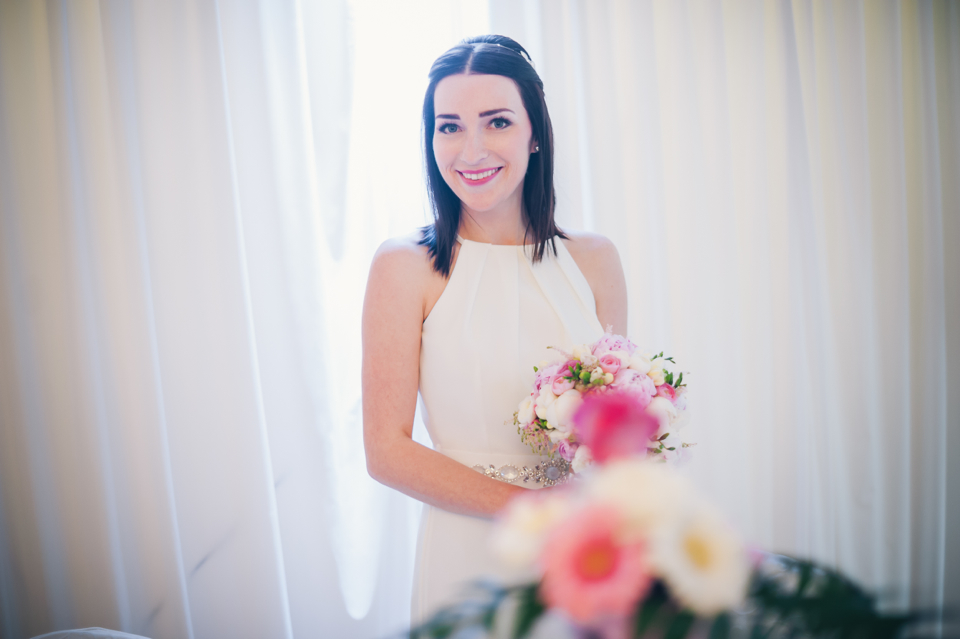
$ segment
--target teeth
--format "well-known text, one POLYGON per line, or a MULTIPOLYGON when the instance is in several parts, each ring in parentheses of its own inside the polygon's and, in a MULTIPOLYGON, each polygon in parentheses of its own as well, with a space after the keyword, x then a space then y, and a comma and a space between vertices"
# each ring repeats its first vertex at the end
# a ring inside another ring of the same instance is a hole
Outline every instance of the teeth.
POLYGON ((498 169, 492 169, 482 173, 470 175, 471 174, 462 173, 462 175, 468 179, 473 180, 481 180, 494 174, 498 169))

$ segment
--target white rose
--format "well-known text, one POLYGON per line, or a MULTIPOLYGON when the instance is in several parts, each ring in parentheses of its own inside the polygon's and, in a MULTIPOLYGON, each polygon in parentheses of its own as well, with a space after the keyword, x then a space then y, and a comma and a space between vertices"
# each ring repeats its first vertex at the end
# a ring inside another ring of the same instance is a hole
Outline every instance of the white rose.
POLYGON ((603 378, 604 374, 603 369, 599 366, 598 366, 592 370, 590 376, 590 382, 593 383, 597 380, 603 378))
POLYGON ((549 385, 544 384, 535 402, 535 411, 538 418, 543 419, 547 419, 547 411, 550 405, 551 405, 556 401, 557 397, 551 390, 549 385))
POLYGON ((518 411, 518 420, 520 424, 528 424, 532 422, 535 417, 533 396, 528 396, 520 403, 518 411))
POLYGON ((663 397, 658 396, 652 399, 646 410, 657 419, 660 425, 657 436, 661 435, 670 424, 677 414, 677 410, 670 401, 663 397))
POLYGON ((579 473, 592 464, 594 460, 593 461, 592 453, 588 447, 584 445, 580 445, 577 449, 571 464, 572 469, 574 473, 579 473))
POLYGON ((554 429, 548 432, 548 437, 552 443, 556 443, 569 437, 569 433, 562 430, 554 429))
POLYGON ((642 375, 646 375, 652 367, 652 365, 649 359, 641 355, 635 355, 631 356, 628 356, 628 368, 635 370, 642 375))
POLYGON ((665 380, 663 370, 659 365, 651 368, 647 373, 648 377, 653 381, 655 386, 659 386, 663 384, 665 380))
POLYGON ((572 352, 573 358, 583 361, 584 357, 588 356, 592 357, 592 350, 590 346, 586 344, 582 344, 574 347, 572 352))
POLYGON ((572 418, 574 414, 579 408, 583 401, 580 392, 574 389, 565 392, 556 399, 546 410, 547 420, 550 425, 560 430, 569 431, 572 424, 572 418))

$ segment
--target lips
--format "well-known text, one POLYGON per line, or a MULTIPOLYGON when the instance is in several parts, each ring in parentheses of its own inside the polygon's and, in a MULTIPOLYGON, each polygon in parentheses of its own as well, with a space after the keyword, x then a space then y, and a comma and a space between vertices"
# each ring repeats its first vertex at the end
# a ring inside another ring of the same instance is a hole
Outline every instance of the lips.
POLYGON ((497 176, 503 167, 495 167, 478 171, 456 171, 460 174, 462 182, 469 186, 478 186, 489 182, 497 176))

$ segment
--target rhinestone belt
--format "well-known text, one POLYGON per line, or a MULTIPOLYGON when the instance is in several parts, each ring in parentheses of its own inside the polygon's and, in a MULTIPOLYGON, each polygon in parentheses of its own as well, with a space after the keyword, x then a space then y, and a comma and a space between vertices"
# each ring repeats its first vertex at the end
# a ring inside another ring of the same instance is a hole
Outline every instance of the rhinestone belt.
POLYGON ((518 467, 512 464, 503 465, 497 468, 493 465, 485 466, 478 464, 472 468, 490 477, 508 483, 521 482, 525 483, 532 482, 547 487, 563 483, 570 479, 573 475, 568 462, 561 458, 545 460, 531 468, 527 466, 518 467))

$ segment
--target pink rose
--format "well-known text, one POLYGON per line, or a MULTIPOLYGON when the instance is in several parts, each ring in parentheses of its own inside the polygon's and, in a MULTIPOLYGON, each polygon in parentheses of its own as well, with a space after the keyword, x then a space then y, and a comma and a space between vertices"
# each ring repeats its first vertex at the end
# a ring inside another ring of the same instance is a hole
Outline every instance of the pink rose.
POLYGON ((670 384, 665 383, 656 387, 657 392, 657 396, 665 398, 672 402, 676 406, 676 400, 677 396, 676 389, 670 384))
POLYGON ((574 388, 575 386, 575 382, 562 376, 566 371, 562 371, 561 373, 554 376, 551 383, 551 389, 554 395, 560 396, 565 392, 574 388))
POLYGON ((572 462, 579 444, 573 443, 566 439, 561 439, 557 445, 557 451, 565 461, 572 462))
POLYGON ((599 363, 604 373, 617 374, 621 367, 620 359, 616 356, 608 353, 600 358, 599 363))
POLYGON ((560 369, 560 364, 554 364, 538 370, 534 385, 537 394, 539 394, 544 384, 552 383, 553 378, 560 369))
POLYGON ((657 432, 659 424, 655 417, 647 413, 638 397, 630 393, 610 392, 588 395, 573 417, 578 440, 590 449, 595 460, 602 463, 610 459, 645 454, 651 436, 657 432))

